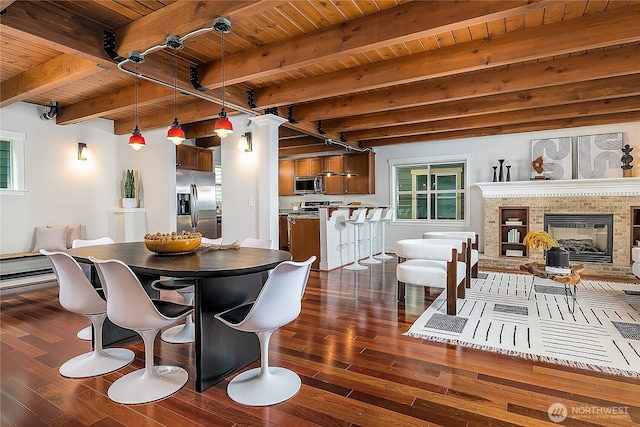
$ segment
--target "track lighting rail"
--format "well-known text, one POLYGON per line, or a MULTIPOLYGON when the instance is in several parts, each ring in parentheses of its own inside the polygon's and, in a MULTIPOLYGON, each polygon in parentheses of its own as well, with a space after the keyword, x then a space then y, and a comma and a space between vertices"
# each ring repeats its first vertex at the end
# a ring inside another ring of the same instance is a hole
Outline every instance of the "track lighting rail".
MULTIPOLYGON (((153 46, 142 52, 131 52, 127 58, 120 56, 115 49, 115 34, 104 30, 103 49, 111 59, 117 63, 117 68, 124 73, 170 88, 174 89, 174 86, 152 77, 124 68, 128 63, 144 63, 144 57, 156 51, 167 48, 182 49, 184 41, 194 36, 213 31, 228 33, 231 29, 231 23, 227 18, 218 17, 211 27, 205 27, 191 32, 181 37, 177 36, 169 36, 165 44, 153 46)), ((222 105, 223 100, 201 93, 209 90, 200 84, 196 67, 190 67, 190 80, 195 90, 180 88, 181 92, 194 96, 200 99, 222 105)), ((253 102, 253 93, 247 92, 247 107, 233 104, 233 109, 247 114, 254 115, 256 106, 253 102)), ((327 145, 335 144, 354 151, 369 151, 369 148, 365 148, 360 144, 356 147, 328 138, 324 140, 327 145)), ((264 114, 271 114, 278 115, 278 107, 264 108, 264 114)), ((322 129, 320 120, 317 124, 319 135, 326 134, 322 129)), ((290 113, 288 118, 292 120, 292 109, 290 113)))

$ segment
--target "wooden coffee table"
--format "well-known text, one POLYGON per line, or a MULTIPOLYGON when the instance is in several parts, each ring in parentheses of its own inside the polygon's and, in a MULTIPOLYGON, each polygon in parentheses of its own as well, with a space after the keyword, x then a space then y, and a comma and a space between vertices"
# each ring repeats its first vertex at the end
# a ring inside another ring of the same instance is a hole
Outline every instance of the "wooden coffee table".
POLYGON ((577 264, 571 265, 571 273, 567 274, 557 274, 548 272, 545 270, 546 264, 542 261, 520 265, 520 270, 527 272, 533 275, 533 278, 530 290, 528 296, 529 299, 534 288, 535 277, 549 279, 564 285, 565 295, 568 307, 571 313, 573 313, 575 306, 575 302, 577 298, 577 284, 581 282, 581 278, 580 274, 584 271, 584 266, 581 264, 577 264), (569 306, 569 295, 573 300, 572 306, 569 306))

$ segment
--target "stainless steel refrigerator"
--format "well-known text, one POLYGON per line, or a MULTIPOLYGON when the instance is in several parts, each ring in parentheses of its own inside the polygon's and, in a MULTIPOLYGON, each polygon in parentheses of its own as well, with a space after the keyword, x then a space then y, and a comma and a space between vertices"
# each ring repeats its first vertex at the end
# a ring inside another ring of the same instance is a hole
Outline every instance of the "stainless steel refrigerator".
POLYGON ((177 222, 177 232, 185 231, 200 232, 204 237, 211 238, 217 238, 217 218, 215 184, 215 176, 214 172, 206 172, 183 169, 176 169, 177 222))

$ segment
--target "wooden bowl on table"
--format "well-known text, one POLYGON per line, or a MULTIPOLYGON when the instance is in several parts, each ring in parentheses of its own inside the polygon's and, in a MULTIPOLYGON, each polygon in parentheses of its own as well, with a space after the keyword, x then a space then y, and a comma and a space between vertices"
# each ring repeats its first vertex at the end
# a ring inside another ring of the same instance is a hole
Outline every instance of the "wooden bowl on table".
POLYGON ((147 234, 144 239, 145 245, 149 250, 159 255, 176 255, 189 253, 194 251, 200 246, 202 235, 198 232, 194 233, 188 232, 179 233, 173 232, 171 233, 163 233, 147 234))

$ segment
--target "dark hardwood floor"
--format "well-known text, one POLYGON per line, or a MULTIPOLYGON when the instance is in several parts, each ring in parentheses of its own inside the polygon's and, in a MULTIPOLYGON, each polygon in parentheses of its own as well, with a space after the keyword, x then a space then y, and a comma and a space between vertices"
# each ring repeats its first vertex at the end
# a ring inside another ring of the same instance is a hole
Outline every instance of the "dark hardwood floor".
MULTIPOLYGON (((251 408, 233 403, 226 395, 226 380, 202 393, 195 392, 192 378, 181 391, 166 399, 144 405, 122 405, 111 402, 107 395, 108 385, 124 374, 144 366, 143 343, 138 337, 122 344, 137 353, 133 364, 119 371, 102 376, 85 379, 68 379, 59 375, 58 368, 67 359, 90 350, 90 344, 75 338, 76 332, 88 323, 86 318, 66 311, 58 304, 57 287, 2 296, 1 312, 1 409, 1 426, 297 426, 520 426, 554 425, 546 414, 551 404, 559 402, 567 407, 570 416, 561 425, 582 426, 640 425, 640 380, 575 369, 402 336, 440 291, 409 287, 407 303, 398 305, 395 300, 395 259, 358 273, 341 270, 311 273, 299 318, 273 335, 269 363, 292 369, 302 377, 302 390, 289 401, 271 407, 251 408)), ((165 344, 158 337, 155 349, 156 363, 184 366, 193 378, 193 344, 165 344)))

